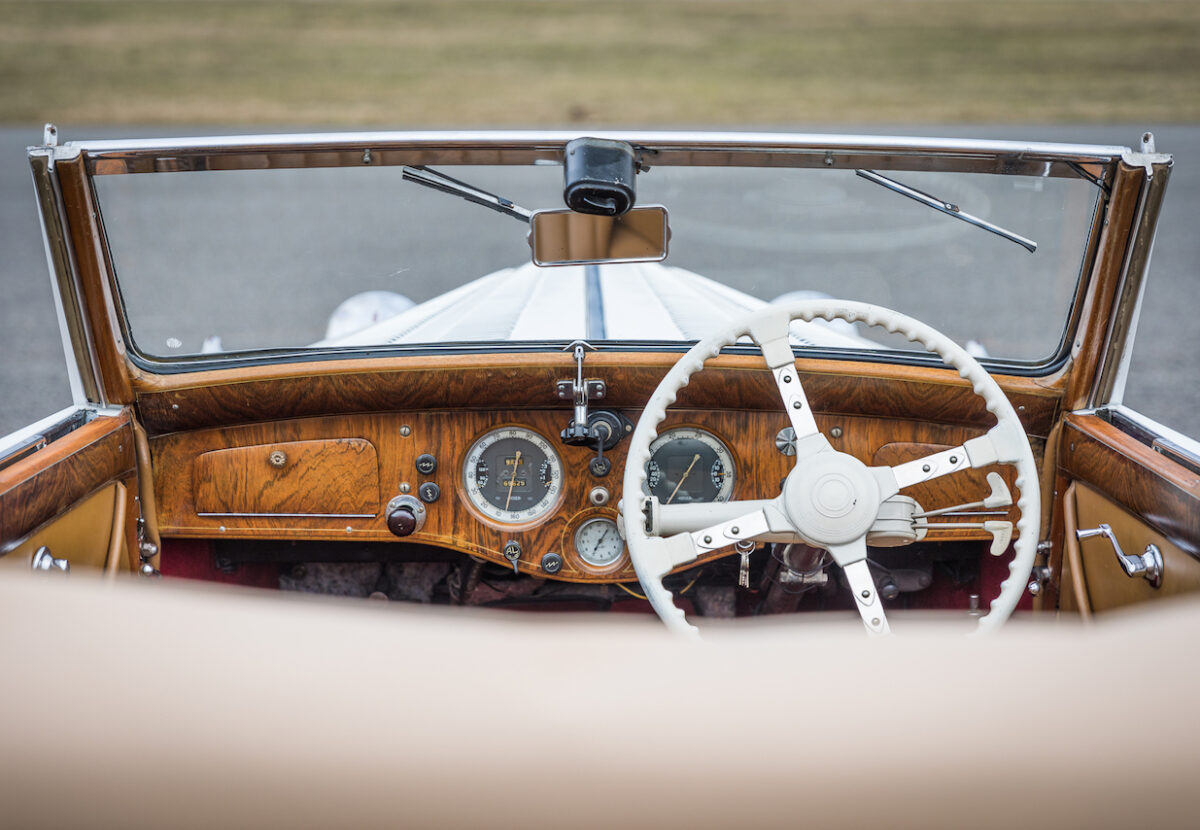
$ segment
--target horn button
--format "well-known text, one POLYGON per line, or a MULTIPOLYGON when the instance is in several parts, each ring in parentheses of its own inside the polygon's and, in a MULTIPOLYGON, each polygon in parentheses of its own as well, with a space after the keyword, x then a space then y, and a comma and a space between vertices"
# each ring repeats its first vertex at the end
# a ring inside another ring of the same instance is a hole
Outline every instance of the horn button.
POLYGON ((823 452, 800 461, 786 481, 783 494, 785 509, 795 528, 805 539, 817 545, 844 544, 863 536, 875 521, 880 505, 880 493, 874 476, 864 464, 852 456, 837 452, 823 452))

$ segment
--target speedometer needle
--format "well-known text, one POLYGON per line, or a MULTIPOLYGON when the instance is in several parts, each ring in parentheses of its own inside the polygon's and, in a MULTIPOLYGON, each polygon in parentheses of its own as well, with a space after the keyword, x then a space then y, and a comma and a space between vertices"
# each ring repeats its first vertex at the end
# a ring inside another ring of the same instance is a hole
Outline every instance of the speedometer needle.
POLYGON ((508 494, 506 500, 505 511, 508 512, 514 486, 516 479, 522 451, 518 450, 513 460, 513 470, 508 487, 508 494))
POLYGON ((691 463, 682 476, 668 499, 667 498, 666 504, 670 504, 673 500, 687 478, 693 468, 700 458, 700 454, 695 454, 691 463))

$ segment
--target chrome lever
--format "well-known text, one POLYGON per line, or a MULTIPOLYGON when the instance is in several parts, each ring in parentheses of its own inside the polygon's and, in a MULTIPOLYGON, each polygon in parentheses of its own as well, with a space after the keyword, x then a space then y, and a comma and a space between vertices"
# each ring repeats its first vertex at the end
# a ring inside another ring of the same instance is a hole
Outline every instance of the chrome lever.
POLYGON ((1165 567, 1163 557, 1155 544, 1148 544, 1142 555, 1129 555, 1124 553, 1114 533, 1108 524, 1102 522, 1096 529, 1077 529, 1076 534, 1079 540, 1101 536, 1107 538, 1111 544, 1119 562, 1126 574, 1131 578, 1141 576, 1155 588, 1160 588, 1165 567))
POLYGON ((35 553, 32 559, 31 564, 32 570, 37 571, 60 571, 66 573, 70 571, 69 563, 67 559, 55 559, 47 546, 42 546, 35 553))

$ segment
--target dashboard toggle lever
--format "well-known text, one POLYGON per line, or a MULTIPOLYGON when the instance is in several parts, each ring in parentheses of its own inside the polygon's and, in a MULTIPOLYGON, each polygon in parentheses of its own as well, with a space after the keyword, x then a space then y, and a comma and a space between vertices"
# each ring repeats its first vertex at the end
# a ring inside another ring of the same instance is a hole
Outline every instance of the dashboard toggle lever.
POLYGON ((600 379, 584 379, 583 369, 586 350, 596 349, 585 341, 576 340, 566 348, 572 350, 576 364, 576 375, 574 379, 557 380, 556 389, 558 399, 571 401, 574 408, 574 417, 561 432, 561 440, 567 445, 592 445, 593 437, 589 422, 588 401, 604 399, 607 391, 605 382, 600 379))

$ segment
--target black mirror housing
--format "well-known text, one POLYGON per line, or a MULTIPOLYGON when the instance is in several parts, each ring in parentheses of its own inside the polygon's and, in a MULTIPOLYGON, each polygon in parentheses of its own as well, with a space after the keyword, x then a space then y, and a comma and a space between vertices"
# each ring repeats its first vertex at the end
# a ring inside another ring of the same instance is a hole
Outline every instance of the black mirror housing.
POLYGON ((619 141, 585 137, 572 140, 566 145, 564 160, 564 200, 568 208, 579 213, 608 216, 622 216, 634 206, 636 199, 636 161, 634 148, 630 144, 619 141))

